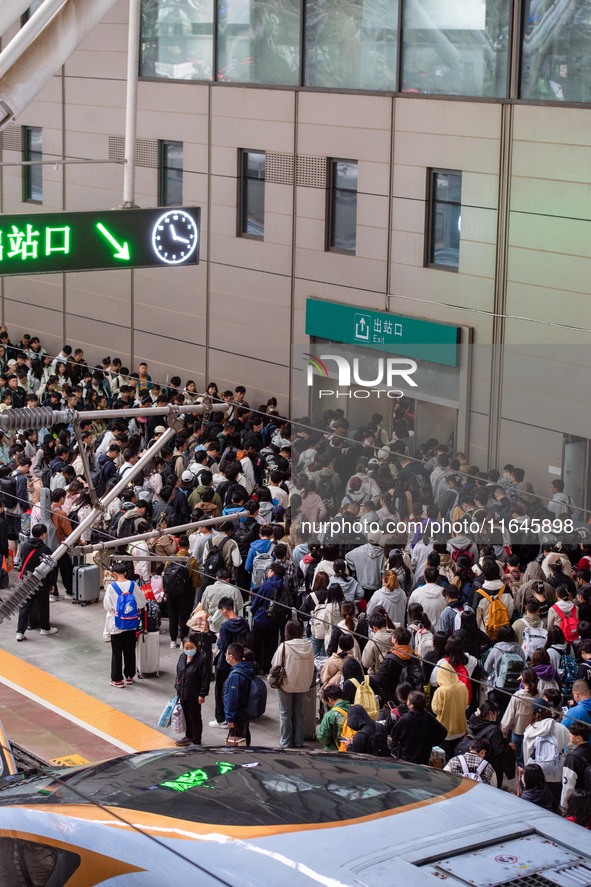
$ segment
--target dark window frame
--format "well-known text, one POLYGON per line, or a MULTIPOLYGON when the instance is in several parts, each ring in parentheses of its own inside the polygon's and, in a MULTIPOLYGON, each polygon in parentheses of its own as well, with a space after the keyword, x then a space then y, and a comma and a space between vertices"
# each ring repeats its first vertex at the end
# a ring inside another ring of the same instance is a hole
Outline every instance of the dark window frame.
MULTIPOLYGON (((462 170, 434 167, 427 169, 427 182, 426 213, 424 253, 424 267, 455 273, 459 273, 459 264, 460 244, 458 244, 458 261, 456 265, 440 263, 434 260, 435 244, 434 240, 435 234, 437 207, 441 205, 459 206, 461 215, 462 203, 454 200, 445 201, 436 199, 436 177, 441 174, 454 175, 460 176, 460 189, 461 187, 462 170)), ((459 238, 461 241, 461 232, 459 238)))
POLYGON ((21 131, 22 139, 22 157, 26 164, 22 168, 22 196, 23 202, 41 205, 43 202, 43 179, 41 162, 43 158, 43 149, 37 151, 31 149, 31 136, 34 132, 38 132, 40 136, 41 144, 43 139, 43 131, 42 127, 34 126, 23 126, 21 131), (41 177, 40 190, 40 197, 33 196, 33 169, 38 169, 41 177), (30 161, 38 161, 39 167, 30 165, 30 161))
POLYGON ((238 153, 238 177, 237 214, 237 237, 260 241, 264 241, 265 231, 264 214, 266 175, 266 151, 262 149, 246 148, 239 148, 238 153), (263 206, 262 210, 263 218, 262 231, 260 235, 248 231, 248 201, 247 194, 249 181, 263 181, 263 206), (248 175, 248 159, 251 154, 263 155, 265 159, 263 170, 263 177, 248 175))
POLYGON ((325 252, 337 253, 352 256, 356 255, 357 241, 357 204, 359 192, 357 187, 354 191, 348 188, 336 187, 335 182, 337 165, 341 163, 354 164, 359 172, 359 160, 348 158, 336 158, 332 157, 327 159, 326 186, 326 217, 325 252), (334 225, 336 216, 335 207, 335 195, 342 192, 355 193, 355 245, 353 249, 349 249, 334 245, 335 233, 334 225))
POLYGON ((176 140, 159 140, 159 151, 158 206, 183 206, 184 167, 184 142, 176 140), (181 193, 179 202, 173 202, 168 199, 167 193, 169 188, 167 174, 171 170, 180 172, 180 183, 181 193), (171 145, 180 146, 181 150, 181 167, 167 165, 166 158, 167 147, 171 145))

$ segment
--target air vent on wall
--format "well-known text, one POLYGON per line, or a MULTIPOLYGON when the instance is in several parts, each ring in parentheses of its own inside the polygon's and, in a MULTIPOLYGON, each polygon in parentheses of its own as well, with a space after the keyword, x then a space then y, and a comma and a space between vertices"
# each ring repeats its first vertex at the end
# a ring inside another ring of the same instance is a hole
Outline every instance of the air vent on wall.
POLYGON ((306 155, 298 155, 297 159, 296 174, 296 179, 297 185, 306 187, 319 188, 326 188, 326 177, 327 167, 326 158, 306 155))
MULTIPOLYGON (((158 168, 159 164, 159 160, 158 141, 154 139, 148 139, 138 138, 136 141, 136 165, 140 167, 154 168, 158 168)), ((125 157, 125 141, 124 137, 118 136, 109 136, 109 160, 124 161, 125 157)))
POLYGON ((18 125, 10 125, 2 132, 2 145, 3 149, 8 150, 22 152, 22 128, 18 125))
POLYGON ((290 185, 293 185, 294 158, 292 154, 286 153, 270 152, 266 152, 266 157, 265 178, 267 182, 290 185))

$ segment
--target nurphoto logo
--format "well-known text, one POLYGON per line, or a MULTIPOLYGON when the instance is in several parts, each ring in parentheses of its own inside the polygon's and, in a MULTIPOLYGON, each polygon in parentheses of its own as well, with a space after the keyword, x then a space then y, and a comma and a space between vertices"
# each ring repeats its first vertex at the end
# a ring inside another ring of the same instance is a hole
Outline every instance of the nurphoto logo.
POLYGON ((369 398, 372 394, 397 399, 404 397, 404 392, 399 388, 394 387, 395 383, 404 384, 410 387, 418 387, 418 383, 412 378, 418 367, 416 361, 406 358, 382 357, 369 359, 374 367, 371 378, 365 379, 361 377, 360 358, 349 359, 340 355, 326 354, 318 356, 306 353, 307 363, 307 386, 312 387, 314 383, 314 370, 323 378, 331 377, 325 362, 331 361, 337 366, 337 389, 321 389, 318 393, 319 398, 330 396, 363 399, 369 398), (352 389, 352 385, 361 386, 352 389), (338 389, 347 389, 343 392, 338 389))

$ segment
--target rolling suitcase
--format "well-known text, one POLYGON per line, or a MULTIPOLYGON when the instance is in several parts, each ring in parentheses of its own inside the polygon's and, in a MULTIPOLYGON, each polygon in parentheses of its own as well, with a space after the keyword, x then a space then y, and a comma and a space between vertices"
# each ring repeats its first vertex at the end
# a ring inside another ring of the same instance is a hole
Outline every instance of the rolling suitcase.
POLYGON ((137 640, 136 649, 136 660, 137 674, 138 678, 143 678, 148 675, 152 675, 156 677, 160 677, 160 636, 158 631, 140 634, 137 640))
POLYGON ((73 602, 78 603, 83 607, 90 603, 95 603, 99 601, 100 595, 100 571, 98 566, 94 565, 81 565, 75 567, 73 571, 73 602))

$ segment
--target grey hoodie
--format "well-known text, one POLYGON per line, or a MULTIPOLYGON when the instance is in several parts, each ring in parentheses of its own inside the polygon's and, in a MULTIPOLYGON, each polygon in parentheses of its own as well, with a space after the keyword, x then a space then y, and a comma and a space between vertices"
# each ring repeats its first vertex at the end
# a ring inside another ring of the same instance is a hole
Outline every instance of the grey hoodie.
POLYGON ((384 552, 381 546, 369 542, 354 549, 346 555, 346 562, 354 569, 357 580, 364 589, 375 590, 381 586, 381 582, 384 565, 384 552))

